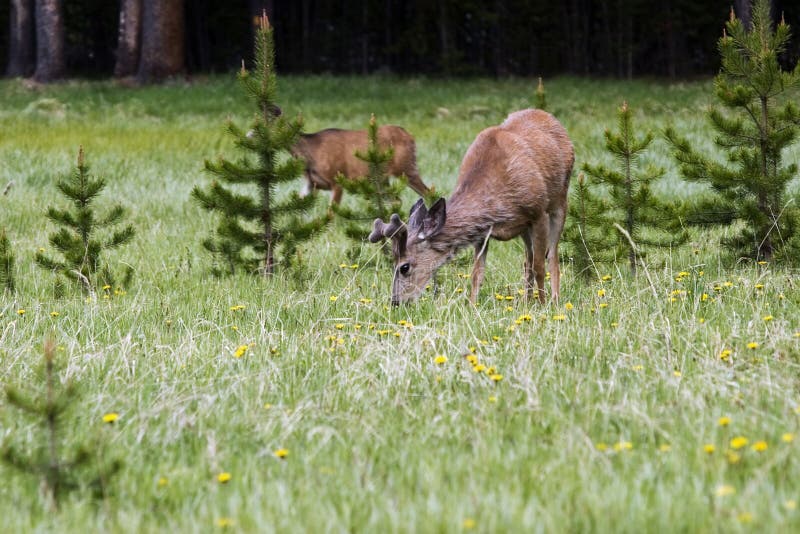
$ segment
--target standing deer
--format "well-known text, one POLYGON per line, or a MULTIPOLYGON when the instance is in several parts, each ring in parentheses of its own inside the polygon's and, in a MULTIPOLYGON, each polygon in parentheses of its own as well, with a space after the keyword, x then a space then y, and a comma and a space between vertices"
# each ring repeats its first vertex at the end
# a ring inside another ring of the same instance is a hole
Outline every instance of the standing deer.
MULTIPOLYGON (((326 129, 315 133, 303 134, 291 150, 294 156, 304 160, 306 164, 307 192, 315 188, 332 191, 332 203, 340 203, 343 189, 335 181, 336 174, 341 173, 349 179, 367 175, 368 167, 366 163, 355 156, 355 151, 366 152, 368 145, 367 131, 361 130, 326 129)), ((416 152, 414 138, 403 128, 393 125, 383 125, 378 128, 378 145, 383 150, 390 147, 393 149, 393 158, 387 167, 388 174, 399 177, 405 175, 411 188, 423 197, 431 191, 422 181, 416 165, 416 152)))
POLYGON ((483 130, 468 149, 461 166, 455 190, 447 203, 441 197, 427 210, 421 198, 411 209, 408 221, 405 225, 395 213, 387 223, 376 218, 369 240, 376 243, 386 237, 392 239, 395 264, 392 294, 392 305, 417 298, 437 269, 463 248, 473 245, 475 252, 470 299, 474 304, 483 279, 489 237, 504 241, 520 236, 524 241, 526 252, 524 268, 526 294, 531 294, 535 284, 540 302, 544 303, 545 254, 549 257, 552 300, 558 300, 560 280, 557 245, 565 222, 568 188, 574 160, 573 146, 563 126, 549 113, 530 109, 511 113, 501 125, 483 130))

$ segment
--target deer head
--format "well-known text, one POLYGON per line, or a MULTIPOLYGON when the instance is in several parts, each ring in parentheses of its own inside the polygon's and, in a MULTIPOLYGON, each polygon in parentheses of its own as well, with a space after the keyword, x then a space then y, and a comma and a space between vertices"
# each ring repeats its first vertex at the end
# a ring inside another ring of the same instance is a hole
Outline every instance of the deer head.
POLYGON ((435 272, 448 258, 450 254, 449 248, 438 243, 436 238, 440 235, 445 225, 446 215, 445 199, 441 198, 432 205, 429 211, 425 206, 423 200, 419 199, 411 208, 408 223, 404 224, 396 213, 392 215, 388 224, 379 219, 375 220, 369 240, 374 243, 386 238, 391 239, 393 244, 392 250, 395 263, 392 292, 392 304, 396 305, 416 299, 426 286, 435 272))

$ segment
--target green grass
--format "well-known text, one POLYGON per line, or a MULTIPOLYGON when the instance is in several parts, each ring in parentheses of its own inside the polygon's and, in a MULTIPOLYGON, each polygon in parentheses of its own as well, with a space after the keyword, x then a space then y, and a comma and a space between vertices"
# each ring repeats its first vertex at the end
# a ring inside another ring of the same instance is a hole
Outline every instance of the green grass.
MULTIPOLYGON (((611 280, 588 283, 574 276, 565 256, 561 306, 543 306, 520 299, 522 242, 494 243, 477 308, 467 304, 469 253, 441 270, 441 292, 407 308, 388 308, 390 272, 367 246, 356 269, 345 255, 351 243, 335 228, 302 249, 302 276, 213 278, 201 242, 215 222, 188 198, 192 185, 209 183, 201 162, 220 153, 235 155, 222 125, 228 116, 245 126, 249 111, 235 83, 226 77, 185 85, 132 89, 82 81, 28 91, 17 82, 0 81, 0 188, 15 183, 0 201, 0 226, 6 228, 17 257, 17 292, 0 300, 0 371, 3 383, 32 384, 46 336, 56 341, 65 379, 79 380, 83 394, 62 437, 71 443, 97 439, 126 462, 108 498, 98 503, 76 492, 55 513, 44 508, 37 481, 0 466, 0 511, 6 531, 215 531, 219 520, 231 518, 234 531, 500 532, 793 531, 800 529, 799 461, 800 296, 793 271, 771 265, 725 264, 716 233, 695 233, 686 248, 651 254, 638 279, 628 277, 625 264, 598 267, 611 280), (124 202, 139 233, 133 243, 108 257, 114 264, 131 264, 137 275, 123 294, 53 298, 53 280, 34 265, 33 256, 54 229, 43 214, 47 206, 61 203, 53 181, 71 169, 81 143, 93 172, 109 181, 98 206, 124 202), (504 378, 496 383, 463 358, 470 351, 504 378), (736 464, 725 456, 735 435, 749 438, 736 464), (115 425, 102 425, 102 415, 112 411, 121 414, 115 425), (722 484, 734 487, 732 495, 716 496, 722 484), (763 453, 750 448, 759 439, 769 444, 763 453), (226 485, 216 481, 222 471, 233 476, 226 485), (238 346, 250 345, 242 358, 233 357, 238 346), (281 447, 290 452, 283 461, 273 455, 281 447)), ((309 131, 331 126, 363 128, 374 111, 380 123, 400 123, 415 135, 423 179, 444 194, 452 189, 463 152, 481 129, 534 102, 535 81, 476 81, 376 78, 284 77, 279 83, 284 113, 302 113, 309 131)), ((546 82, 549 105, 573 137, 578 161, 608 162, 602 134, 624 98, 634 108, 638 129, 659 130, 669 122, 711 151, 711 136, 702 112, 711 101, 710 82, 669 85, 644 81, 629 83, 562 78, 546 82)), ((41 439, 40 428, 4 402, 0 403, 0 436, 25 445, 41 439)), ((665 145, 656 143, 649 158, 668 169, 658 192, 674 199, 699 191, 678 179, 665 145)))

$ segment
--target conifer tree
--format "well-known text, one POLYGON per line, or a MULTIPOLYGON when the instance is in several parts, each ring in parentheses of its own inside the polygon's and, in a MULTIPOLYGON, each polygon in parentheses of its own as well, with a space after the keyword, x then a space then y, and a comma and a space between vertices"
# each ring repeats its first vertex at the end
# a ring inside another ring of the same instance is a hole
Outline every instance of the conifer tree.
POLYGON ((343 189, 357 198, 360 204, 358 208, 349 208, 342 205, 333 205, 332 208, 336 214, 349 222, 344 228, 347 236, 358 243, 365 241, 370 231, 371 224, 376 218, 387 219, 393 214, 401 210, 401 194, 406 186, 406 180, 402 179, 391 181, 386 169, 393 158, 394 150, 390 147, 383 151, 378 144, 378 126, 373 114, 368 125, 368 146, 366 152, 357 151, 354 155, 368 165, 368 175, 350 179, 340 174, 336 179, 343 189))
MULTIPOLYGON (((115 205, 103 216, 96 215, 93 203, 107 185, 103 178, 92 178, 89 174, 89 168, 85 161, 83 150, 80 146, 76 169, 69 178, 59 180, 56 185, 59 190, 72 204, 72 209, 61 209, 50 207, 47 212, 48 219, 62 228, 49 236, 49 243, 63 256, 63 260, 55 260, 40 252, 36 254, 36 262, 43 268, 63 275, 80 283, 85 290, 90 291, 99 285, 114 285, 114 279, 108 266, 102 262, 103 251, 114 249, 130 242, 136 233, 131 224, 113 232, 108 237, 98 236, 99 231, 112 228, 122 223, 126 212, 122 205, 115 205)), ((123 284, 128 284, 133 271, 128 267, 123 284)))
POLYGON ((537 88, 535 94, 535 99, 536 105, 534 106, 538 109, 545 111, 547 107, 546 94, 542 79, 543 78, 539 77, 538 82, 537 88))
POLYGON ((611 211, 608 216, 627 232, 627 236, 620 233, 617 237, 617 252, 628 256, 631 272, 635 274, 637 256, 641 247, 663 247, 683 243, 688 237, 685 231, 680 231, 680 222, 672 207, 654 197, 650 190, 651 184, 663 174, 665 170, 649 166, 643 169, 638 161, 653 140, 653 134, 648 132, 641 138, 637 138, 634 131, 632 113, 626 101, 618 111, 618 133, 605 130, 606 148, 618 161, 620 167, 616 170, 600 165, 584 164, 582 168, 587 174, 608 187, 611 211))
POLYGON ((96 442, 68 448, 65 443, 70 427, 65 422, 68 413, 75 404, 79 394, 78 387, 73 383, 61 384, 55 361, 55 347, 53 342, 48 340, 44 347, 44 365, 39 373, 40 383, 27 386, 33 390, 26 394, 17 388, 7 384, 5 391, 8 403, 38 421, 42 426, 44 434, 36 445, 22 448, 14 446, 7 439, 0 450, 0 459, 12 468, 39 477, 51 503, 56 507, 60 499, 68 492, 84 488, 90 490, 98 497, 106 495, 109 480, 123 466, 118 459, 105 459, 100 456, 101 450, 96 442))
POLYGON ((289 262, 300 243, 310 238, 321 230, 329 220, 327 216, 309 218, 306 213, 314 207, 316 196, 301 197, 295 191, 283 200, 278 198, 277 186, 299 177, 304 171, 304 161, 291 156, 290 150, 299 137, 302 127, 301 119, 287 120, 275 102, 277 85, 274 67, 273 30, 264 14, 256 34, 255 51, 255 68, 252 74, 242 66, 238 79, 257 111, 248 132, 238 129, 230 120, 227 128, 235 143, 247 156, 236 163, 221 157, 215 162, 205 161, 205 169, 216 178, 233 186, 250 184, 258 191, 257 198, 214 180, 206 190, 195 186, 191 195, 207 210, 220 213, 221 219, 214 236, 202 244, 233 274, 239 267, 251 272, 260 271, 264 274, 271 274, 274 269, 276 251, 280 245, 284 264, 289 262))
POLYGON ((728 161, 724 164, 696 151, 688 140, 679 136, 672 128, 667 129, 666 136, 672 144, 682 174, 686 180, 710 184, 711 194, 687 209, 687 223, 701 225, 729 225, 739 222, 743 228, 735 235, 722 241, 736 255, 768 260, 774 257, 800 258, 800 205, 787 198, 787 184, 797 173, 797 164, 783 165, 782 154, 796 139, 800 125, 800 113, 787 92, 800 83, 800 63, 790 72, 782 71, 778 57, 785 51, 790 38, 790 30, 782 19, 773 31, 768 0, 757 0, 752 6, 752 28, 748 29, 732 10, 723 35, 718 42, 722 63, 722 70, 715 80, 715 94, 728 113, 712 108, 707 115, 716 134, 714 142, 725 154, 728 161))
POLYGON ((15 290, 14 272, 15 264, 15 259, 10 242, 7 236, 4 228, 0 228, 0 287, 10 292, 15 290))
POLYGON ((603 262, 612 262, 615 258, 615 248, 617 244, 616 233, 613 228, 613 221, 609 214, 612 210, 608 201, 594 193, 583 172, 581 172, 573 188, 568 206, 568 221, 563 233, 563 241, 568 244, 572 253, 573 265, 577 273, 589 279, 593 273, 597 274, 595 264, 603 262))

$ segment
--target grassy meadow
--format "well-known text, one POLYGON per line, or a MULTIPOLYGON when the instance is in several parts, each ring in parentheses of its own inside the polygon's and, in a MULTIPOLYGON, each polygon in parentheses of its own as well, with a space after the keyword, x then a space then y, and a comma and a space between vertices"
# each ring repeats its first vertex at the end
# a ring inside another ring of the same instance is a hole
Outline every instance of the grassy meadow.
MULTIPOLYGON (((800 531, 800 297, 796 272, 781 266, 729 260, 717 244, 722 233, 693 231, 691 242, 680 249, 652 251, 635 279, 624 264, 600 265, 591 283, 575 275, 564 250, 561 302, 544 306, 521 299, 523 242, 492 243, 478 306, 468 304, 470 251, 439 272, 440 291, 409 307, 389 307, 391 273, 375 247, 365 245, 357 263, 346 255, 350 245, 336 225, 301 249, 301 268, 296 275, 213 277, 211 257, 199 245, 216 223, 188 197, 192 187, 212 180, 202 171, 203 159, 237 155, 223 128, 227 117, 246 127, 251 110, 232 76, 157 87, 127 88, 104 82, 73 82, 30 90, 18 81, 0 81, 0 189, 14 182, 0 201, 0 227, 5 227, 16 254, 17 292, 0 294, 0 372, 3 384, 36 385, 44 339, 55 340, 62 379, 78 382, 82 394, 70 411, 61 439, 68 444, 86 443, 125 462, 104 500, 80 491, 69 494, 56 511, 44 505, 39 480, 0 465, 0 514, 5 532, 211 532, 223 529, 238 532, 783 532, 800 531), (136 272, 130 287, 114 288, 88 298, 77 289, 55 299, 53 278, 32 260, 55 229, 45 216, 47 206, 67 207, 53 182, 73 169, 80 144, 93 173, 108 180, 97 209, 122 201, 139 235, 108 258, 115 269, 129 264, 136 272), (103 423, 104 414, 119 413, 116 423, 103 423)), ((422 179, 446 196, 453 188, 462 156, 478 131, 533 103, 535 81, 320 77, 281 77, 278 101, 286 114, 303 114, 307 132, 327 127, 364 128, 373 112, 380 123, 403 124, 416 138, 422 179)), ((578 161, 613 163, 603 146, 603 129, 616 127, 616 108, 627 99, 640 129, 660 130, 670 122, 699 146, 714 150, 704 111, 712 101, 711 81, 684 83, 596 81, 562 78, 545 80, 549 108, 571 133, 578 161)), ((43 440, 42 426, 0 400, 0 438, 28 448, 43 440)), ((646 160, 668 169, 656 191, 667 198, 686 198, 700 190, 679 180, 665 143, 658 140, 646 160)), ((796 145, 786 158, 797 161, 800 151, 796 145)))

